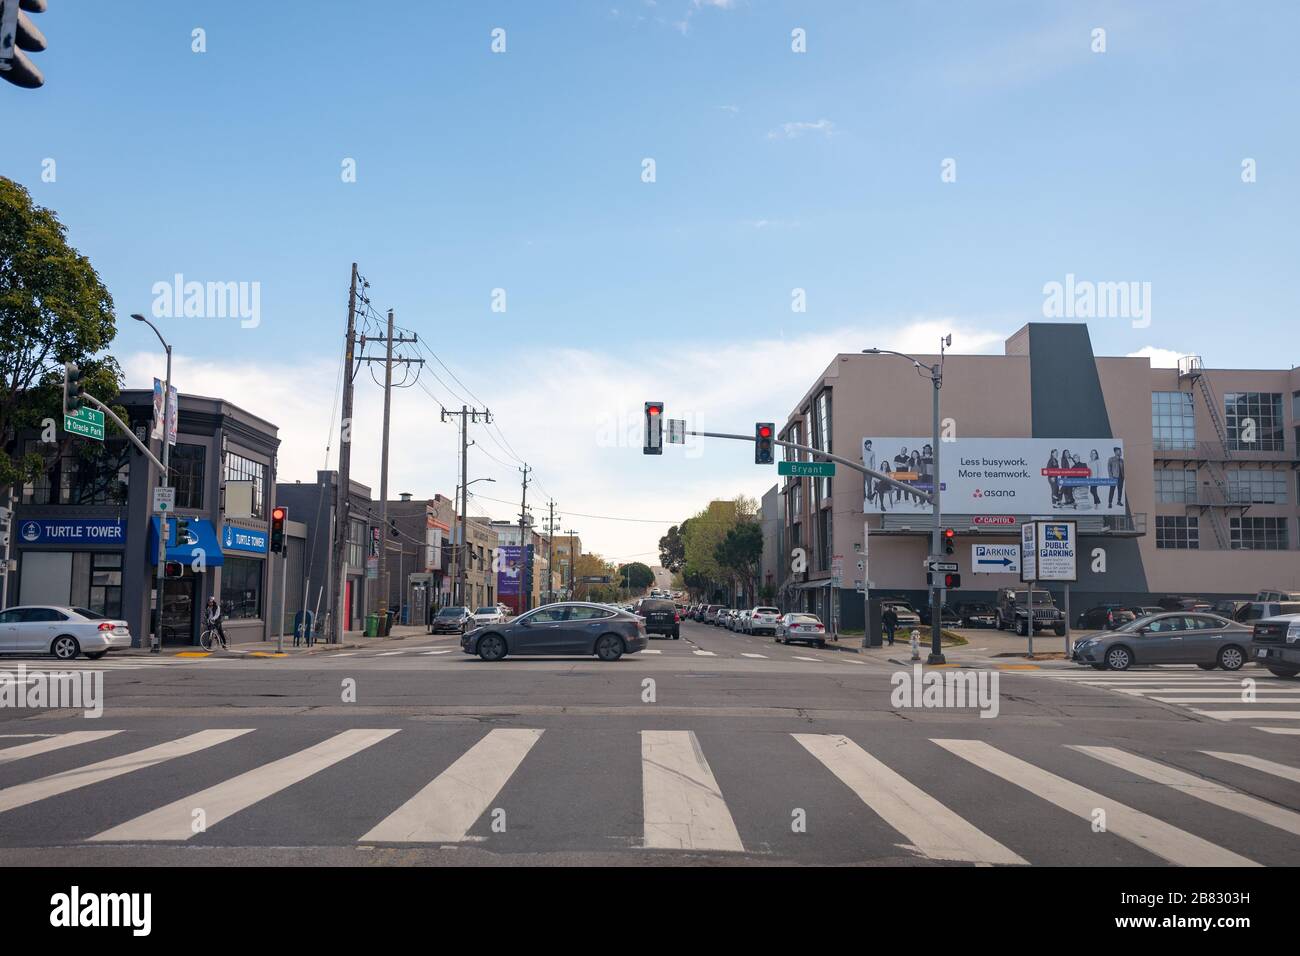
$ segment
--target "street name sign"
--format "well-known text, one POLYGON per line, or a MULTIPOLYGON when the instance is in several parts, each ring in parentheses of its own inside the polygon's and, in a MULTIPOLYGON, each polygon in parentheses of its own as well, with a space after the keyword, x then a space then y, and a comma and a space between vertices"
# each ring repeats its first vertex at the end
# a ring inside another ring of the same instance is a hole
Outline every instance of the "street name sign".
POLYGON ((70 414, 64 414, 64 427, 66 432, 100 441, 105 440, 105 417, 103 412, 93 408, 83 407, 70 414))
POLYGON ((973 573, 991 574, 996 573, 1019 574, 1021 551, 1019 544, 1004 545, 972 544, 971 568, 973 573))
POLYGON ((834 477, 836 473, 836 462, 804 462, 781 460, 778 464, 778 474, 784 476, 809 477, 834 477))

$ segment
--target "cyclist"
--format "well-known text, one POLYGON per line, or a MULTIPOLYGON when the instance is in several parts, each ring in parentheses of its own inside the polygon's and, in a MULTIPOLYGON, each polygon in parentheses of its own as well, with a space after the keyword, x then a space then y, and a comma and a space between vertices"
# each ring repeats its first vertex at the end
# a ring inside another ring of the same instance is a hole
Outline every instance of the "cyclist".
POLYGON ((214 595, 208 598, 206 617, 206 625, 209 630, 216 630, 221 642, 223 649, 228 649, 228 642, 223 627, 223 615, 220 605, 214 595))

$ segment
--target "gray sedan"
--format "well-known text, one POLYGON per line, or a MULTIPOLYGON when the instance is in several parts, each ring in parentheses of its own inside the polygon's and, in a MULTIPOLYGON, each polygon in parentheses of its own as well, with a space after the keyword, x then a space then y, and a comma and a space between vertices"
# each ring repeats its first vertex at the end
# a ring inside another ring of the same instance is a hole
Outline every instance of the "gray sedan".
POLYGON ((1178 611, 1149 615, 1124 624, 1115 630, 1091 634, 1076 643, 1072 660, 1099 669, 1125 670, 1134 664, 1196 664, 1207 671, 1219 667, 1229 671, 1237 670, 1248 660, 1247 653, 1252 633, 1247 627, 1210 613, 1178 611))
POLYGON ((478 656, 486 661, 498 661, 509 655, 567 655, 596 656, 605 661, 617 661, 623 654, 643 651, 648 641, 644 618, 609 606, 579 602, 562 602, 541 607, 518 617, 508 623, 488 625, 471 630, 461 638, 461 647, 465 653, 478 656))

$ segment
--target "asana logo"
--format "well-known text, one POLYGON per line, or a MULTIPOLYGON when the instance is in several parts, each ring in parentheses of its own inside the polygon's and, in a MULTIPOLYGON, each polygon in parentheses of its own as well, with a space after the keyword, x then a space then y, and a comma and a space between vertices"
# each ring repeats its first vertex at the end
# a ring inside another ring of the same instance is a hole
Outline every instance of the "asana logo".
POLYGON ((976 499, 991 498, 1009 498, 1017 496, 1015 489, 975 489, 972 493, 972 498, 976 499))

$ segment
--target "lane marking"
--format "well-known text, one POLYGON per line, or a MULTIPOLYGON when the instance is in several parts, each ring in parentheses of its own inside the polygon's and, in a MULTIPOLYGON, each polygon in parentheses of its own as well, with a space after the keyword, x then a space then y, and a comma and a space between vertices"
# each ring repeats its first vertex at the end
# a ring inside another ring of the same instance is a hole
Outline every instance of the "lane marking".
POLYGON ((642 731, 643 845, 648 848, 697 850, 702 849, 743 852, 744 846, 714 776, 692 731, 642 731))
POLYGON ((748 658, 757 659, 769 659, 766 655, 754 653, 741 652, 740 656, 748 658))
POLYGON ((426 652, 423 652, 421 656, 431 656, 442 655, 452 653, 454 649, 440 649, 426 652))
POLYGON ((1171 863, 1187 866, 1258 866, 1253 861, 1087 788, 1028 763, 979 740, 933 739, 934 743, 967 761, 1091 823, 1094 810, 1105 809, 1108 832, 1128 841, 1171 863))
POLYGON ((1215 782, 1116 748, 1078 745, 1068 745, 1073 749, 1131 773, 1226 810, 1244 815, 1295 835, 1300 835, 1300 814, 1291 811, 1215 782))
POLYGON ((1262 711, 1250 710, 1210 711, 1193 708, 1188 708, 1194 713, 1221 721, 1238 720, 1271 719, 1293 719, 1300 720, 1300 711, 1262 711))
POLYGON ((478 818, 485 812, 543 733, 541 729, 494 729, 417 793, 362 837, 359 842, 424 842, 431 843, 462 842, 478 818))
POLYGON ((64 733, 56 736, 0 750, 0 765, 28 757, 110 737, 121 732, 120 730, 109 730, 107 731, 88 731, 64 733))
MULTIPOLYGON (((1146 699, 1167 703, 1195 703, 1199 704, 1220 703, 1247 703, 1238 697, 1231 698, 1205 697, 1173 697, 1151 696, 1146 699)), ((1269 697, 1257 694, 1257 699, 1253 702, 1260 705, 1269 704, 1287 704, 1300 702, 1300 695, 1295 695, 1279 697, 1269 697)))
POLYGON ((397 730, 354 729, 342 732, 314 746, 256 768, 135 818, 89 838, 87 842, 126 841, 188 840, 196 835, 193 827, 195 810, 203 810, 207 828, 394 734, 397 730))
POLYGON ((1211 751, 1201 751, 1213 757, 1280 777, 1300 784, 1300 769, 1251 755, 1211 751))
POLYGON ((814 757, 855 793, 865 804, 925 856, 932 859, 964 861, 989 865, 998 864, 1029 865, 1027 861, 977 828, 865 751, 853 741, 841 735, 793 734, 794 738, 814 757))
POLYGON ((800 656, 795 655, 791 658, 795 660, 814 662, 822 662, 823 659, 819 658, 816 658, 800 656))
POLYGON ((1284 735, 1300 735, 1300 728, 1259 727, 1254 727, 1253 729, 1269 733, 1284 735))
POLYGON ((400 655, 406 652, 403 650, 395 650, 397 651, 382 652, 375 654, 376 657, 391 656, 400 655))
POLYGON ((714 652, 704 650, 696 650, 692 653, 697 656, 717 656, 714 652))
POLYGON ((94 763, 5 789, 0 791, 0 813, 54 796, 117 777, 130 772, 151 767, 171 759, 188 755, 252 732, 250 729, 233 729, 206 730, 138 751, 94 763))
POLYGON ((663 653, 662 649, 654 649, 646 648, 639 652, 643 654, 658 655, 663 653))

